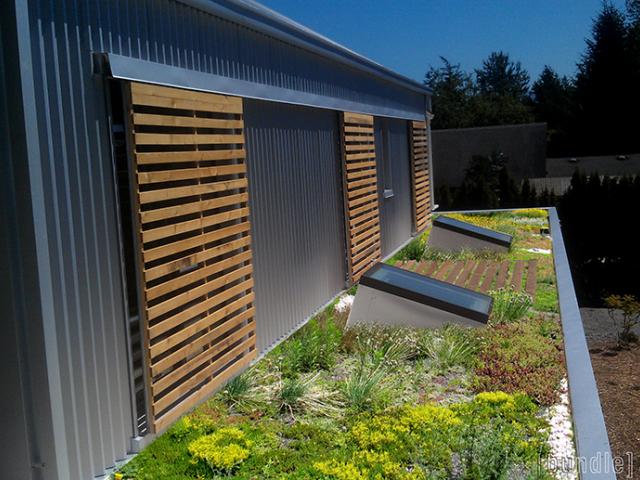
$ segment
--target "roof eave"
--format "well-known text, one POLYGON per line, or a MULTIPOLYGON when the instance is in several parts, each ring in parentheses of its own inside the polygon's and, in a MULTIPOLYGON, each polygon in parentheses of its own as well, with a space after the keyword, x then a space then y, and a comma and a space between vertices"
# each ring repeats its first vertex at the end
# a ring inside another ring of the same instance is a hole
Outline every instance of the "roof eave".
POLYGON ((431 95, 433 91, 418 82, 395 72, 337 43, 290 19, 252 0, 177 0, 182 3, 222 18, 229 20, 296 46, 373 75, 400 86, 425 95, 431 95))

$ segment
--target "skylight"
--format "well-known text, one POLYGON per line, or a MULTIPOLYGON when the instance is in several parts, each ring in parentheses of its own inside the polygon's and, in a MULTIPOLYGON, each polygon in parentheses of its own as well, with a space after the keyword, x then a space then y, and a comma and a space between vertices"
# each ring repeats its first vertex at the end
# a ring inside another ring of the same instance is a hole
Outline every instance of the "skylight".
POLYGON ((509 248, 513 240, 512 236, 504 233, 484 228, 465 222, 452 218, 444 216, 438 216, 433 222, 433 227, 438 227, 468 236, 509 248))
POLYGON ((360 280, 360 284, 395 295, 476 321, 486 323, 491 312, 492 300, 489 296, 461 287, 418 274, 407 270, 381 263, 378 263, 364 274, 360 280))

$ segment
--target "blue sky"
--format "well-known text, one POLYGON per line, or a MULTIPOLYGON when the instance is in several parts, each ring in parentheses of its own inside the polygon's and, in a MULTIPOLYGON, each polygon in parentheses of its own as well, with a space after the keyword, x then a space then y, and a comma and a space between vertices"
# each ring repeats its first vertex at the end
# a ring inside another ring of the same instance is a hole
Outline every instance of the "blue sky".
MULTIPOLYGON (((559 74, 574 75, 579 58, 585 47, 585 38, 589 37, 592 20, 601 8, 602 0, 442 0, 438 2, 426 0, 258 0, 265 5, 360 53, 408 77, 421 81, 429 65, 440 65, 439 56, 443 56, 469 71, 479 66, 489 53, 496 50, 506 51, 515 60, 519 60, 535 80, 545 64, 550 64, 559 74)), ((613 5, 624 8, 624 0, 612 0, 613 5)))

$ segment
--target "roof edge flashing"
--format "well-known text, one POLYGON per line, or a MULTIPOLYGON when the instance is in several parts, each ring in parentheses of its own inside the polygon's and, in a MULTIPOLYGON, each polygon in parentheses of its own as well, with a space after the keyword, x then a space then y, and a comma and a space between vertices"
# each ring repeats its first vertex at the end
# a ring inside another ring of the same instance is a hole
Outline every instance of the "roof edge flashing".
POLYGON ((385 80, 416 92, 431 96, 433 92, 429 88, 380 64, 341 45, 299 23, 256 2, 245 0, 177 0, 182 3, 197 9, 231 21, 299 47, 374 75, 385 80))

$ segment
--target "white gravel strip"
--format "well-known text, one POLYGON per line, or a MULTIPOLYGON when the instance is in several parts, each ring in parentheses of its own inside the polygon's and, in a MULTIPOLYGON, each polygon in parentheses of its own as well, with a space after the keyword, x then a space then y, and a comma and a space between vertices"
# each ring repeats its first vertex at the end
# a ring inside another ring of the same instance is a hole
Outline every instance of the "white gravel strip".
POLYGON ((531 249, 526 249, 527 252, 536 253, 542 254, 549 255, 551 254, 551 250, 547 249, 533 248, 529 248, 531 249))
POLYGON ((577 460, 573 436, 573 430, 568 393, 568 385, 566 377, 561 383, 561 389, 560 402, 548 409, 545 415, 551 429, 548 441, 551 451, 548 461, 548 468, 558 480, 578 480, 577 465, 577 460))
POLYGON ((335 307, 335 310, 339 312, 343 312, 351 308, 352 305, 354 300, 354 296, 349 294, 345 294, 339 299, 335 307))

